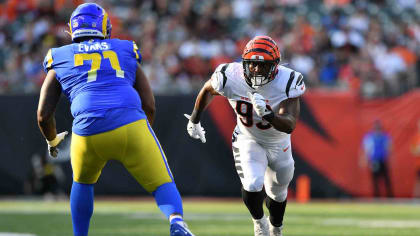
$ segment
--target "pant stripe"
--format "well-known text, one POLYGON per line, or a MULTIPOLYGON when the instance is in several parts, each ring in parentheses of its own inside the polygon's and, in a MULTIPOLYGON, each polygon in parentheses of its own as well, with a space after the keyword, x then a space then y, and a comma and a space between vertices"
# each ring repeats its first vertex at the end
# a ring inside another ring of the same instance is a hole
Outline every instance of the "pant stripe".
POLYGON ((173 183, 174 181, 174 180, 171 172, 167 162, 166 159, 166 158, 163 152, 160 144, 153 130, 150 126, 149 122, 147 120, 147 125, 152 135, 155 140, 155 141, 158 146, 162 157, 166 167, 168 173, 172 181, 173 183))
POLYGON ((239 177, 242 178, 244 178, 243 170, 241 165, 239 149, 234 147, 233 148, 234 157, 235 167, 236 169, 239 177))

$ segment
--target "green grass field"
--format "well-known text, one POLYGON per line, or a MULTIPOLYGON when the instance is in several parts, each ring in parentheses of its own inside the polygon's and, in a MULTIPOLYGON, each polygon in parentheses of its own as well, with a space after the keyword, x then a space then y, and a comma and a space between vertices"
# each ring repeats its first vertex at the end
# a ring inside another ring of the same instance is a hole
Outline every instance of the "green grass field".
MULTIPOLYGON (((406 203, 365 203, 343 202, 313 202, 306 204, 299 204, 290 202, 286 210, 284 236, 336 236, 343 235, 366 236, 384 236, 388 235, 409 236, 420 236, 420 204, 406 203)), ((168 223, 151 200, 132 201, 96 201, 95 210, 91 223, 90 236, 168 236, 168 223)), ((0 236, 8 235, 4 232, 19 233, 26 236, 72 236, 71 220, 69 212, 69 204, 65 202, 23 201, 4 201, 0 202, 0 236)), ((251 219, 247 211, 239 199, 230 201, 204 201, 186 199, 184 203, 185 217, 192 231, 198 236, 217 236, 221 235, 238 236, 249 236, 253 235, 251 219)))

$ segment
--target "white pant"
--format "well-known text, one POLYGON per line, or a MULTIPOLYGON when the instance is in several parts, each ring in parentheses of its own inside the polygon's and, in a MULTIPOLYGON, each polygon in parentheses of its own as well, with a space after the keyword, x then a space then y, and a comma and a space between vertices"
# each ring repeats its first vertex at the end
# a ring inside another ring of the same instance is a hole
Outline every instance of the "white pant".
POLYGON ((279 202, 286 200, 288 186, 293 177, 294 171, 294 161, 292 155, 290 137, 284 139, 275 145, 266 145, 257 143, 257 141, 235 131, 232 140, 232 146, 236 169, 244 189, 250 192, 257 192, 262 190, 263 186, 265 186, 265 191, 270 198, 279 202))

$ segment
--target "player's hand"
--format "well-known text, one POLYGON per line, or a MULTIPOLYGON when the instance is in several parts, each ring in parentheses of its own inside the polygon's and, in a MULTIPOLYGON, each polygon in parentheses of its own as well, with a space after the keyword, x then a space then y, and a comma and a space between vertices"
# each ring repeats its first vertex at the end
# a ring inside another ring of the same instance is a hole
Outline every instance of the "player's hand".
POLYGON ((253 105, 253 107, 259 117, 264 117, 264 116, 272 113, 272 111, 267 108, 267 105, 263 96, 257 93, 251 94, 253 93, 249 92, 247 93, 253 105))
POLYGON ((57 147, 60 143, 65 137, 68 133, 67 131, 63 132, 62 132, 58 134, 57 134, 55 139, 50 141, 46 140, 47 141, 49 154, 51 157, 56 158, 58 154, 59 149, 57 147))
POLYGON ((184 115, 189 121, 187 127, 188 134, 193 138, 196 139, 200 139, 202 143, 205 143, 206 141, 204 128, 201 126, 200 122, 196 124, 194 123, 190 120, 191 116, 187 114, 184 114, 184 115))

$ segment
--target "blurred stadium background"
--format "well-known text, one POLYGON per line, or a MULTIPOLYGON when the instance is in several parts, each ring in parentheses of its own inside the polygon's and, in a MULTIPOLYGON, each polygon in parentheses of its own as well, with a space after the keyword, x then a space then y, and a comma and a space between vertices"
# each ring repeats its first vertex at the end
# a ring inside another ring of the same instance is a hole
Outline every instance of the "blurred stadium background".
MULTIPOLYGON (((293 225, 286 235, 420 235, 420 206, 416 203, 414 190, 420 169, 420 158, 411 151, 420 120, 420 0, 268 0, 262 1, 240 0, 157 0, 153 1, 115 0, 96 1, 108 11, 113 27, 111 36, 137 41, 143 56, 143 66, 149 78, 156 97, 157 117, 154 128, 166 153, 181 194, 188 197, 217 197, 234 205, 239 204, 240 183, 235 171, 230 146, 230 138, 235 122, 234 115, 226 101, 218 98, 214 100, 202 122, 208 133, 207 143, 203 145, 189 138, 185 130, 187 122, 182 115, 191 111, 197 92, 219 63, 239 61, 244 45, 252 36, 266 34, 276 40, 282 52, 283 63, 304 74, 308 90, 302 99, 301 118, 292 138, 296 169, 289 193, 291 205, 286 213, 286 223, 293 225), (393 139, 392 154, 389 161, 394 199, 373 199, 373 188, 368 167, 360 165, 361 140, 375 120, 380 120, 393 139), (332 219, 318 227, 326 230, 318 232, 310 227, 302 231, 301 227, 310 225, 311 217, 322 219, 322 215, 332 219), (397 217, 361 226, 356 219, 382 219, 380 215, 389 213, 397 217), (346 205, 354 201, 369 201, 360 205, 346 205), (337 202, 319 206, 315 201, 337 202), (294 202, 306 201, 309 196, 311 203, 300 205, 294 202), (330 212, 326 209, 342 209, 341 213, 330 212), (391 204, 396 202, 410 205, 391 204), (306 220, 299 222, 300 216, 306 220)), ((71 169, 69 159, 69 138, 64 144, 59 158, 55 161, 47 157, 45 143, 37 127, 36 114, 39 90, 45 76, 41 65, 48 48, 72 43, 66 32, 68 19, 75 6, 86 1, 73 0, 0 0, 0 199, 0 232, 30 232, 39 235, 71 235, 52 230, 35 229, 54 217, 71 232, 69 213, 65 203, 42 204, 40 200, 66 200, 71 184, 71 169), (21 230, 21 221, 39 219, 28 225, 29 230, 21 230)), ((203 208, 187 201, 187 209, 191 209, 192 229, 203 235, 251 235, 251 223, 243 207, 228 212, 233 225, 238 224, 231 232, 221 231, 217 225, 224 220, 223 213, 205 209, 226 209, 223 202, 203 208), (241 231, 235 214, 241 215, 245 231, 241 231), (212 231, 202 222, 210 222, 220 231, 212 231)), ((148 195, 118 163, 108 163, 95 189, 98 197, 142 197, 148 195)), ((56 113, 58 130, 70 130, 72 120, 66 99, 62 98, 56 113)), ((126 206, 115 212, 106 210, 115 203, 103 204, 97 210, 126 216, 136 210, 126 206)), ((138 235, 133 230, 112 232, 98 231, 92 235, 138 235)), ((166 235, 157 231, 145 230, 140 235, 166 235)), ((155 219, 156 206, 150 219, 155 219)), ((144 227, 154 225, 148 220, 144 227)), ((165 220, 158 221, 162 228, 165 220)))

